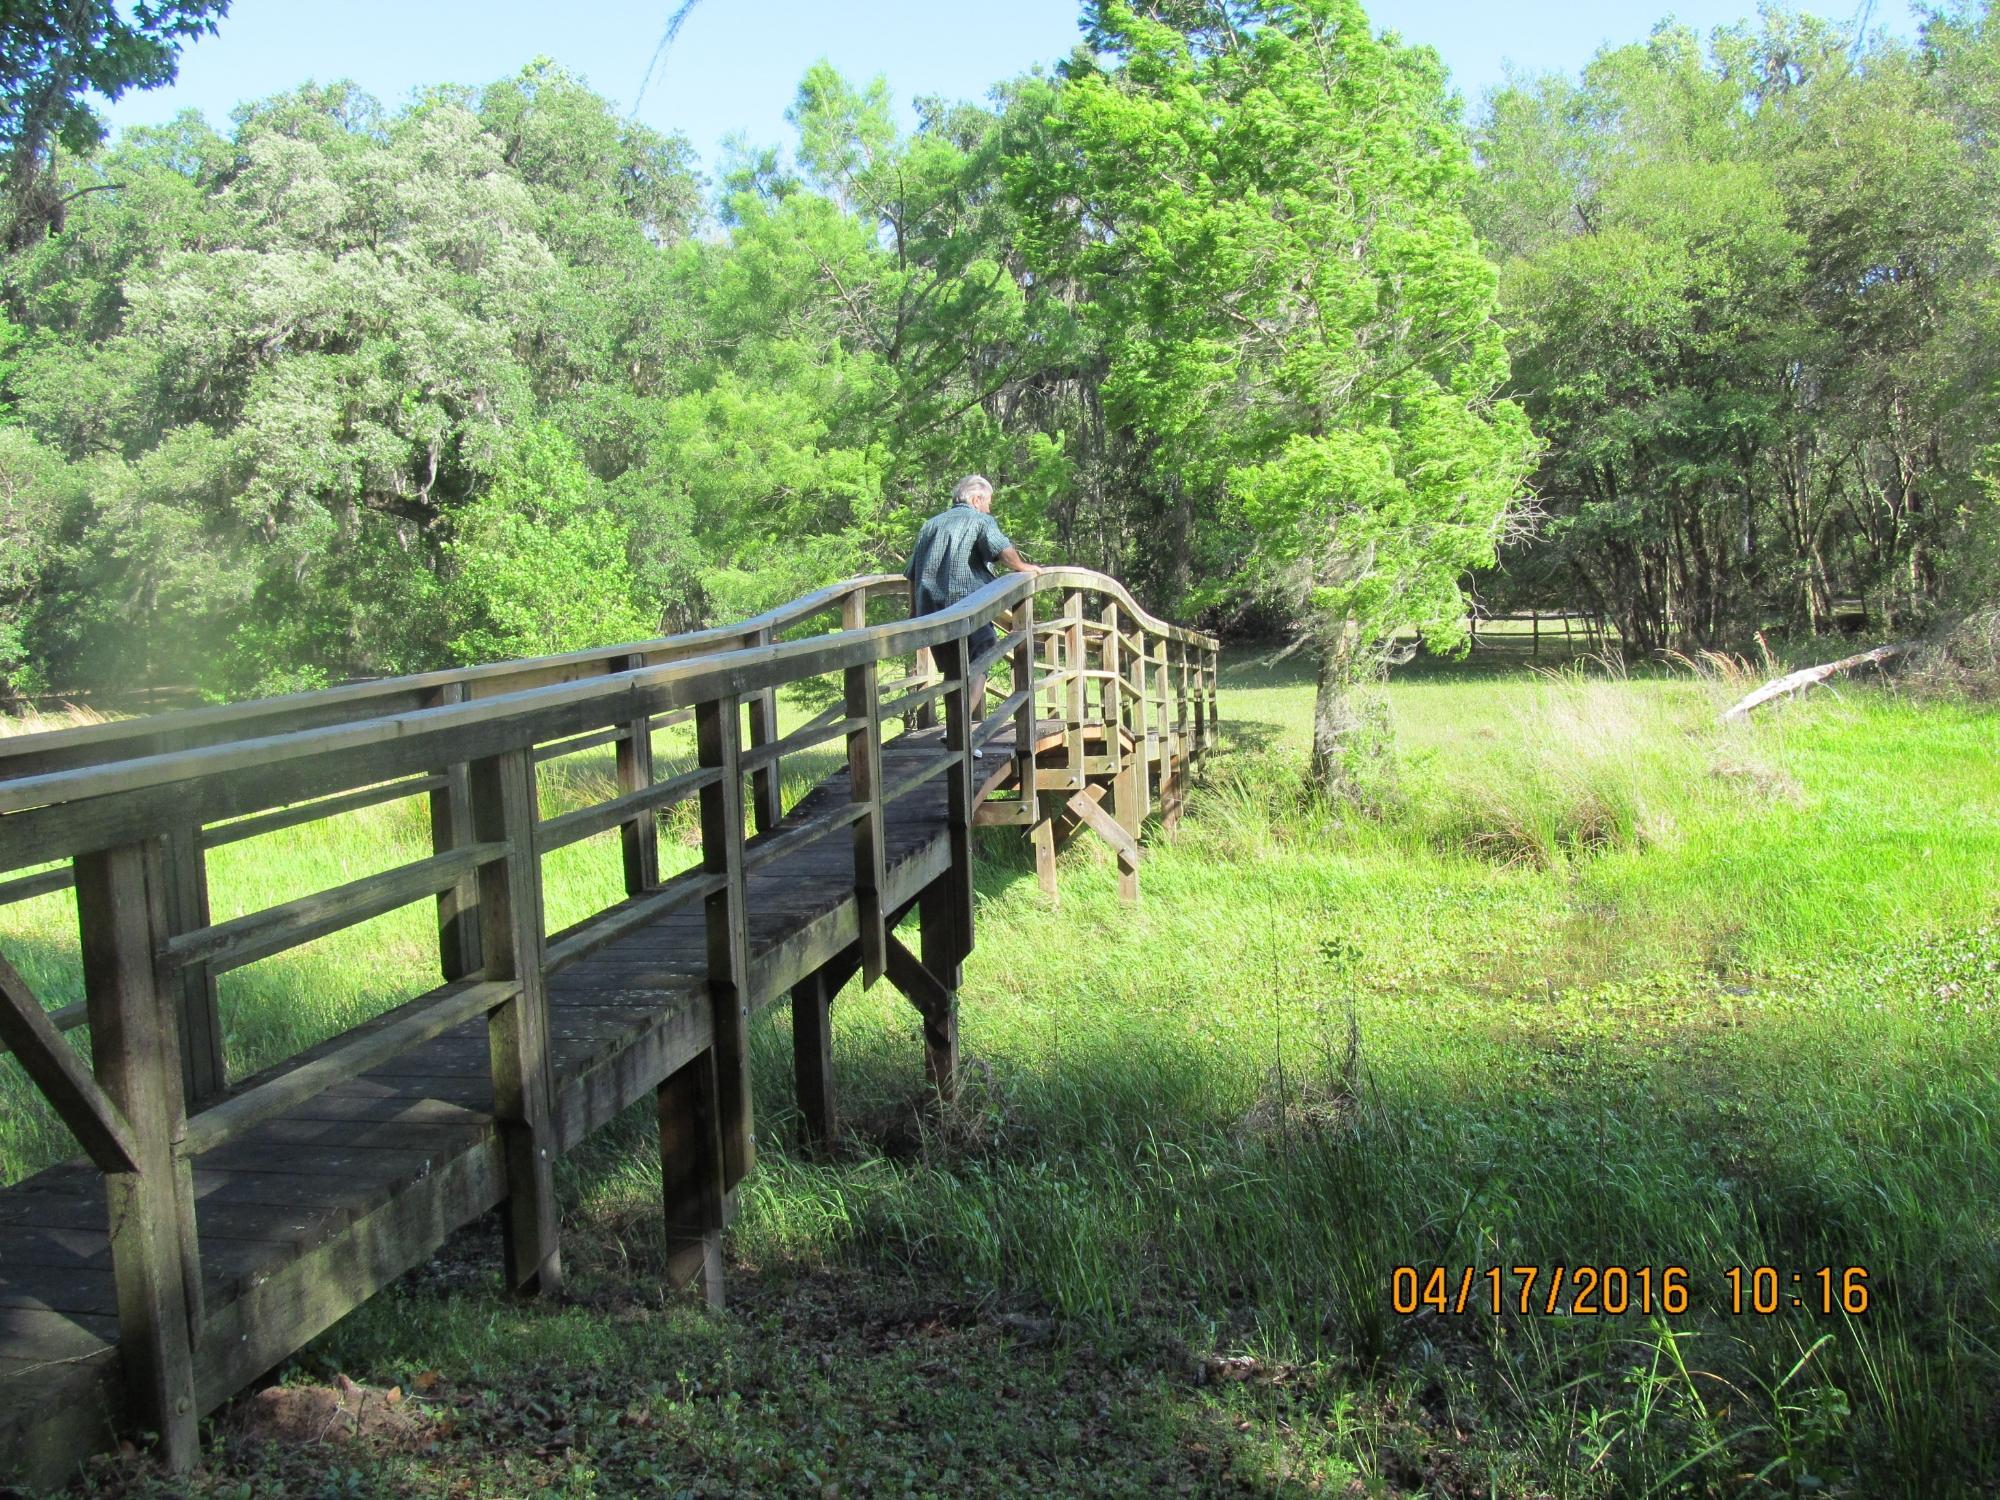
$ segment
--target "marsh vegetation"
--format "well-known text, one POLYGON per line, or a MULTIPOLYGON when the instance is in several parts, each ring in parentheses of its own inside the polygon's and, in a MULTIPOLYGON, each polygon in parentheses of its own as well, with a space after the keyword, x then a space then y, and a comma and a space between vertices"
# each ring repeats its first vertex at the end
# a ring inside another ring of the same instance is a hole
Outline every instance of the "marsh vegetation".
MULTIPOLYGON (((2000 1149, 2000 774, 1992 710, 1850 687, 1725 728, 1729 681, 1686 668, 1632 676, 1587 661, 1543 672, 1487 655, 1408 671, 1386 689, 1401 754, 1366 806, 1327 804, 1305 780, 1311 673, 1242 659, 1224 670, 1226 741, 1178 834, 1150 852, 1138 920, 1121 919, 1112 870, 1080 846, 1062 867, 1062 920, 1050 921, 1024 849, 999 829, 981 843, 979 938, 963 990, 967 1090, 953 1113, 925 1111, 915 1013, 885 985, 843 993, 834 1014, 844 1139, 820 1159, 796 1147, 782 1006, 755 1033, 761 1158, 728 1241, 735 1305, 715 1320, 663 1296, 650 1121, 615 1126, 565 1167, 572 1298, 556 1306, 505 1302, 486 1268, 494 1239, 479 1229, 314 1345, 282 1378, 401 1386, 425 1438, 353 1445, 337 1455, 224 1438, 197 1489, 221 1496, 280 1472, 346 1493, 603 1494, 674 1490, 1155 1488, 1440 1495, 1974 1492, 1992 1483, 2000 1149), (1686 1312, 1592 1317, 1393 1310, 1396 1265, 1687 1267, 1686 1312), (1728 1267, 1867 1268, 1867 1312, 1818 1311, 1731 1312, 1728 1267)), ((224 995, 233 1061, 250 1068, 427 983, 426 916, 385 920, 224 995)), ((421 827, 382 810, 249 845, 215 883, 218 906, 390 859, 421 827)), ((616 848, 587 843, 550 862, 550 921, 616 889, 616 848)), ((7 948, 37 947, 62 999, 62 896, 5 915, 7 948)), ((60 1148, 50 1133, 10 1123, 9 1176, 60 1148)), ((6 1120, 32 1117, 10 1076, 6 1120)))

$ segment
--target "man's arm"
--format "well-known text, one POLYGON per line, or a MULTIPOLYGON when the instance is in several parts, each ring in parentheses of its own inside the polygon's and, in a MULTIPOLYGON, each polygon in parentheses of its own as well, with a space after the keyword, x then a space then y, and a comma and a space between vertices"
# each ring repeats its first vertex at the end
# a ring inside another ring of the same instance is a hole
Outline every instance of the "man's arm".
POLYGON ((1010 545, 1001 551, 998 559, 1014 571, 1022 573, 1032 577, 1040 574, 1044 569, 1024 560, 1016 548, 1010 545))

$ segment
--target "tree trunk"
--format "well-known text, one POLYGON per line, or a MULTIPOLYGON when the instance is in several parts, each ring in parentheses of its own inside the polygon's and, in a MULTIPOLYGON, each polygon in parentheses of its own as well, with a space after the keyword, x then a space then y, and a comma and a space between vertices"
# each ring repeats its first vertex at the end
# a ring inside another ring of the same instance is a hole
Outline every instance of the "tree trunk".
POLYGON ((1329 626, 1321 642, 1313 725, 1312 769, 1319 786, 1331 793, 1346 794, 1351 785, 1349 754, 1360 720, 1353 697, 1359 682, 1359 625, 1351 619, 1329 626))

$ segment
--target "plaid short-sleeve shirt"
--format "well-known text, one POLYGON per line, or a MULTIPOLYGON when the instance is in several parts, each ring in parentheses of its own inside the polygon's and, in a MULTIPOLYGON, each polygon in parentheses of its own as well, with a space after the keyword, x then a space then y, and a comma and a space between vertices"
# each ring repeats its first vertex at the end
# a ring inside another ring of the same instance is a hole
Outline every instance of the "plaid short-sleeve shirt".
POLYGON ((962 501, 927 521, 918 534, 905 574, 915 589, 915 613, 922 615, 947 608, 995 579, 994 566, 1013 544, 991 516, 962 501))

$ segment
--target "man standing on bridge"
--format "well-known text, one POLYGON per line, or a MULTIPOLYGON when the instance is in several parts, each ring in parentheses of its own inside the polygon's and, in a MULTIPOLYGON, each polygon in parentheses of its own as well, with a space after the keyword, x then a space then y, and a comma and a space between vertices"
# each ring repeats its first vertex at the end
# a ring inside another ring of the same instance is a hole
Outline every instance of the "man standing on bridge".
MULTIPOLYGON (((994 487, 983 475, 968 475, 954 486, 952 507, 926 521, 916 539, 906 573, 911 585, 911 613, 918 616, 945 610, 996 579, 995 564, 1033 577, 1042 569, 1025 561, 991 515, 994 487)), ((991 624, 980 626, 969 638, 967 649, 972 659, 991 648, 998 637, 991 624)), ((968 709, 975 721, 982 710, 985 682, 983 673, 976 683, 969 684, 968 709)))

